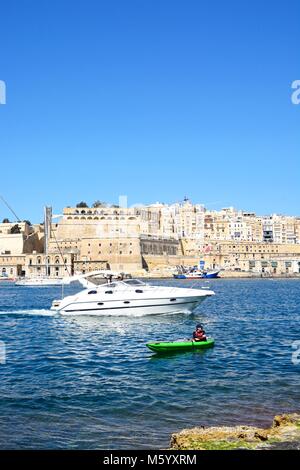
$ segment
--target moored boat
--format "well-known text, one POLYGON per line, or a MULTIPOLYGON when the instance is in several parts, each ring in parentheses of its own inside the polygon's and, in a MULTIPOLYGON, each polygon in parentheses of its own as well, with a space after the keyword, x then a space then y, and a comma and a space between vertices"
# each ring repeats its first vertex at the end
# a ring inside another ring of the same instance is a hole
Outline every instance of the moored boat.
POLYGON ((18 279, 15 283, 16 286, 33 287, 39 287, 56 286, 60 286, 64 283, 62 278, 52 278, 45 276, 40 276, 38 277, 34 277, 22 278, 18 279))
POLYGON ((209 279, 218 278, 220 270, 207 271, 197 270, 188 270, 185 272, 179 272, 175 274, 172 276, 176 279, 209 279))
POLYGON ((5 276, 1 275, 0 278, 0 282, 15 282, 16 279, 13 277, 5 276))

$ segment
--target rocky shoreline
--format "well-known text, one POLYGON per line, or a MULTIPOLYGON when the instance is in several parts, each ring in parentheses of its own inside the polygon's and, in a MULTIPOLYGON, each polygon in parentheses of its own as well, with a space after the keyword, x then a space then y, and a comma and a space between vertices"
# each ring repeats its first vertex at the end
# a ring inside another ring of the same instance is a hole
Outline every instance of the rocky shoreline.
POLYGON ((170 446, 172 450, 300 450, 300 414, 295 413, 275 416, 271 427, 266 429, 249 426, 221 427, 199 427, 191 429, 187 429, 172 435, 170 446))

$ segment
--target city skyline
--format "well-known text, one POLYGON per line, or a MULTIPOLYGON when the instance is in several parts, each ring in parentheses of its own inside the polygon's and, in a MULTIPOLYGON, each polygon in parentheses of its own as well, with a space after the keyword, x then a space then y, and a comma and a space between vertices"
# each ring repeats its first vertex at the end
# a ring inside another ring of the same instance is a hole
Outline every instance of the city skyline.
MULTIPOLYGON (((98 207, 106 208, 127 208, 152 207, 159 205, 170 207, 177 205, 184 205, 185 203, 189 203, 193 206, 202 206, 204 211, 208 213, 213 212, 219 213, 230 208, 236 213, 252 213, 259 218, 266 218, 274 216, 296 218, 300 218, 300 213, 291 214, 276 212, 261 214, 251 209, 251 207, 246 208, 236 207, 232 205, 222 206, 217 209, 213 207, 208 207, 202 202, 193 201, 186 196, 182 198, 169 203, 157 200, 154 200, 148 204, 140 202, 131 204, 126 195, 122 195, 114 202, 107 201, 104 198, 100 199, 95 198, 92 203, 83 198, 83 199, 73 204, 67 205, 66 204, 59 208, 53 208, 51 204, 49 204, 53 211, 53 217, 57 219, 63 216, 63 213, 66 208, 73 208, 80 207, 81 203, 87 204, 86 208, 96 208, 95 203, 100 201, 102 205, 98 207)), ((10 205, 8 201, 0 201, 0 222, 7 219, 11 222, 16 222, 29 221, 34 224, 38 224, 42 222, 45 205, 40 208, 40 218, 37 220, 32 219, 30 213, 26 213, 24 217, 18 217, 18 215, 10 205)))

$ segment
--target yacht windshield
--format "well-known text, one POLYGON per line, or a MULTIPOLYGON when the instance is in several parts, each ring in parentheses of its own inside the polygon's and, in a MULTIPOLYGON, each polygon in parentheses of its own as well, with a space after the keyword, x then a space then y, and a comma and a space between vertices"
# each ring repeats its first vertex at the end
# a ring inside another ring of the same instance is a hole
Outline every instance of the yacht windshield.
POLYGON ((124 280, 123 283, 124 283, 131 286, 145 285, 145 283, 139 280, 135 279, 130 279, 128 280, 124 280))
POLYGON ((87 281, 92 283, 98 286, 99 285, 105 284, 107 283, 107 279, 103 277, 95 275, 94 276, 90 276, 86 277, 86 279, 87 281))

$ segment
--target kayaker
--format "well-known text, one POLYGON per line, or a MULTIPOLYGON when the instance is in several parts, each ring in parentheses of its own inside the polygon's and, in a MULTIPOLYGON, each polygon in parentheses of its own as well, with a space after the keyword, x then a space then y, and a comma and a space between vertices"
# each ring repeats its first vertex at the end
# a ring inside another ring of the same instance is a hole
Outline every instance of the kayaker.
POLYGON ((197 324, 196 327, 195 331, 193 333, 193 340, 196 341, 207 341, 207 336, 206 338, 205 332, 201 324, 197 324))

